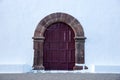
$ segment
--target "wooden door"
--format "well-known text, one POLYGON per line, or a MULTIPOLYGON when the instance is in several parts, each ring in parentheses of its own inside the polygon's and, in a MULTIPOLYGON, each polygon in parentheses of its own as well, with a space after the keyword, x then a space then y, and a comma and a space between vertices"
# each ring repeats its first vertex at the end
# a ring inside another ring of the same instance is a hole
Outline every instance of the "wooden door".
POLYGON ((66 24, 61 22, 56 22, 58 23, 55 23, 49 26, 46 30, 44 34, 45 40, 44 39, 43 55, 43 64, 45 68, 45 70, 73 70, 73 68, 75 64, 75 46, 74 33, 72 29, 66 24))

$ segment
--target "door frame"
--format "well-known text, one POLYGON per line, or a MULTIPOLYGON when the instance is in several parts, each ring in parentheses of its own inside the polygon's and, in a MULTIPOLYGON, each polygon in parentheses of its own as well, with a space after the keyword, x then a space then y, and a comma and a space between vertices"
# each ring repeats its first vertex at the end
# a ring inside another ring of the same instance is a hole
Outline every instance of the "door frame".
POLYGON ((62 22, 70 26, 73 30, 75 35, 74 40, 75 38, 75 67, 74 65, 73 70, 82 70, 84 67, 84 69, 88 69, 88 67, 84 65, 80 65, 83 64, 85 64, 85 45, 84 47, 86 37, 84 35, 83 27, 81 25, 77 19, 76 19, 72 16, 68 14, 64 13, 52 13, 41 20, 35 30, 33 40, 34 44, 33 46, 34 52, 34 56, 33 69, 36 70, 43 70, 46 68, 43 65, 43 45, 45 37, 43 36, 45 31, 47 28, 48 27, 52 24, 58 22, 62 22))

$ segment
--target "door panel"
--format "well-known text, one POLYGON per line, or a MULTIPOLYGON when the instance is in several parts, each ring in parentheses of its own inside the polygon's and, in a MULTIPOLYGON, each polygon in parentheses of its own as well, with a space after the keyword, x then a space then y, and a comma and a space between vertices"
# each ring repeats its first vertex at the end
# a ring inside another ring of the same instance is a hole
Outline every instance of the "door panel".
POLYGON ((74 33, 72 29, 66 24, 65 23, 57 22, 59 23, 55 23, 49 26, 46 30, 44 34, 44 38, 45 36, 43 51, 44 51, 43 54, 43 64, 45 68, 45 70, 72 70, 75 64, 75 48, 74 33))

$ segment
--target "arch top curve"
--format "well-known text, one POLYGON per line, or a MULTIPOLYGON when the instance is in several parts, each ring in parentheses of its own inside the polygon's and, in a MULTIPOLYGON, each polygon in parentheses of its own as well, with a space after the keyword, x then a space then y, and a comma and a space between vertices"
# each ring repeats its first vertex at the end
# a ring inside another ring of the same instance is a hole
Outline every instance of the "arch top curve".
POLYGON ((65 23, 70 26, 73 30, 75 34, 75 37, 78 38, 78 37, 85 38, 84 35, 83 27, 81 25, 79 21, 72 16, 68 14, 59 12, 60 13, 53 13, 45 17, 40 21, 35 30, 34 37, 32 38, 38 38, 43 37, 43 35, 48 26, 49 26, 54 23, 58 22, 62 22, 65 23))

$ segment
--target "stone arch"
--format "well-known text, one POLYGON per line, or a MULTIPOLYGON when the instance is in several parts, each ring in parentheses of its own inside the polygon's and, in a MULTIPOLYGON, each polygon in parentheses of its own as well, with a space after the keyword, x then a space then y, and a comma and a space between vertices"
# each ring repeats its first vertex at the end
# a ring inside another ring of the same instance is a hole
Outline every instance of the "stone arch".
POLYGON ((75 34, 75 39, 74 37, 75 41, 75 62, 76 60, 75 65, 76 66, 72 69, 83 69, 83 66, 78 65, 80 64, 84 64, 85 63, 84 56, 84 44, 86 37, 85 39, 83 28, 77 19, 76 19, 72 16, 68 14, 64 13, 53 13, 49 15, 42 19, 40 22, 37 26, 35 30, 33 39, 34 41, 34 60, 33 69, 36 69, 34 70, 39 69, 37 70, 42 69, 44 69, 43 62, 43 47, 44 37, 43 35, 48 26, 54 23, 58 22, 62 22, 70 26, 73 30, 75 34))
POLYGON ((38 25, 35 31, 34 36, 35 37, 43 37, 43 34, 46 28, 53 23, 58 22, 63 22, 69 25, 73 30, 75 34, 75 37, 84 37, 84 32, 82 27, 78 20, 71 16, 71 15, 64 13, 55 13, 51 14, 42 19, 38 25))

